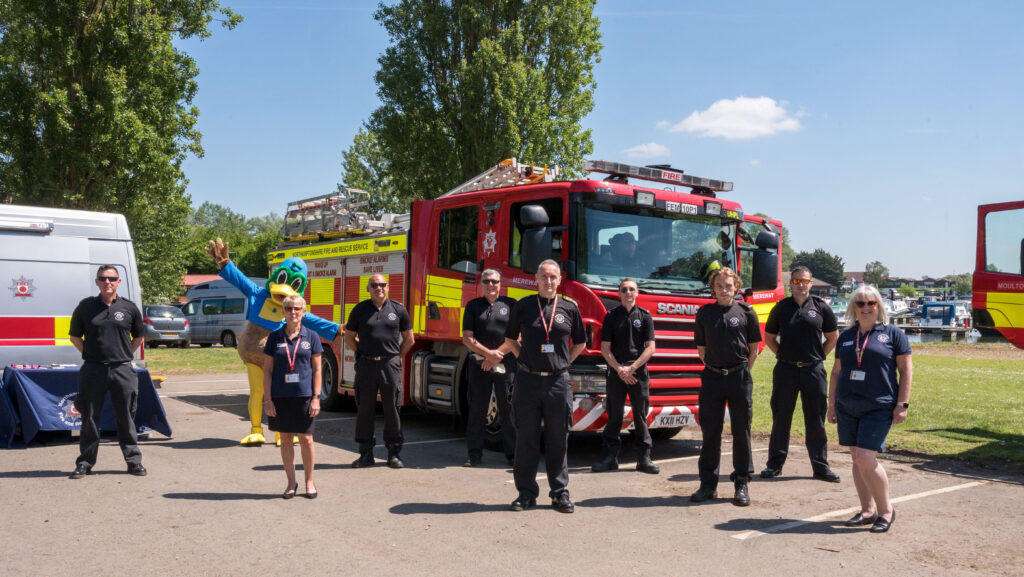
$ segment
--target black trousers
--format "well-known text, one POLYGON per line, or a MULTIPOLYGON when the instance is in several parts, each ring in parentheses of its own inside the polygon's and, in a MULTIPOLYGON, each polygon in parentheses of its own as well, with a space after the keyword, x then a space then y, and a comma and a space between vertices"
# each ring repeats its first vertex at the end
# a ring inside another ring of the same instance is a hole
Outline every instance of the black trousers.
POLYGON ((466 428, 466 438, 468 454, 472 458, 482 458, 486 429, 486 422, 492 389, 497 402, 498 417, 500 421, 503 449, 506 456, 514 456, 516 435, 511 416, 511 407, 508 396, 515 378, 515 362, 504 362, 506 373, 484 372, 480 367, 480 363, 470 357, 468 374, 469 386, 468 390, 469 404, 466 428))
POLYGON ((82 421, 80 436, 80 455, 75 464, 92 468, 96 464, 100 435, 99 422, 105 396, 109 393, 115 411, 119 444, 126 463, 141 464, 141 452, 138 446, 137 430, 134 421, 138 397, 138 376, 130 362, 111 365, 87 362, 82 365, 78 375, 78 394, 74 404, 81 415, 82 421))
POLYGON ((773 424, 770 441, 767 468, 781 469, 786 461, 788 450, 792 420, 798 394, 801 399, 804 418, 806 446, 814 473, 826 473, 829 469, 827 458, 827 436, 825 428, 825 419, 827 411, 827 382, 825 369, 821 363, 806 367, 800 367, 779 361, 773 371, 773 388, 770 402, 773 418, 773 424))
POLYGON ((719 479, 719 469, 721 457, 721 441, 726 407, 728 404, 733 440, 733 471, 729 478, 733 481, 749 481, 754 471, 751 444, 752 394, 753 383, 749 369, 745 368, 724 376, 705 368, 701 375, 702 387, 699 394, 699 420, 703 439, 698 464, 699 476, 702 487, 717 487, 719 479))
POLYGON ((567 371, 552 376, 539 376, 520 370, 516 376, 513 394, 513 416, 517 433, 515 458, 513 466, 515 485, 519 492, 535 498, 539 496, 539 488, 536 478, 540 454, 542 433, 545 446, 545 461, 549 487, 549 497, 554 498, 567 491, 568 478, 567 457, 568 435, 572 420, 571 413, 572 394, 569 376, 567 371))
POLYGON ((361 453, 371 451, 376 444, 375 429, 376 399, 379 391, 382 403, 385 424, 383 436, 385 444, 389 450, 397 453, 401 449, 404 439, 401 429, 399 410, 402 399, 402 367, 400 355, 379 360, 362 357, 356 360, 354 386, 356 395, 357 411, 355 438, 361 453))
POLYGON ((621 432, 624 415, 624 406, 627 395, 633 412, 634 432, 634 445, 639 449, 648 449, 652 447, 652 440, 647 426, 646 419, 650 404, 650 398, 649 391, 650 381, 648 377, 639 380, 635 385, 627 385, 613 372, 608 373, 606 385, 606 397, 605 401, 608 420, 603 432, 604 447, 607 453, 614 456, 618 455, 621 445, 621 432))

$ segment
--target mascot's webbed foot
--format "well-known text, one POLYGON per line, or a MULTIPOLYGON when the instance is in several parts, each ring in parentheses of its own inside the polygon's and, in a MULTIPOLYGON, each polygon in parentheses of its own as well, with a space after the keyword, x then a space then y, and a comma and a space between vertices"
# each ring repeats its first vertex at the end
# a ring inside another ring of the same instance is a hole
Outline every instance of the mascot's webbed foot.
POLYGON ((241 440, 240 444, 244 446, 260 446, 266 442, 264 435, 260 433, 252 433, 241 440))
MULTIPOLYGON (((282 442, 280 433, 275 433, 275 446, 280 447, 282 442)), ((298 444, 299 442, 298 436, 293 434, 292 436, 293 444, 298 444)))

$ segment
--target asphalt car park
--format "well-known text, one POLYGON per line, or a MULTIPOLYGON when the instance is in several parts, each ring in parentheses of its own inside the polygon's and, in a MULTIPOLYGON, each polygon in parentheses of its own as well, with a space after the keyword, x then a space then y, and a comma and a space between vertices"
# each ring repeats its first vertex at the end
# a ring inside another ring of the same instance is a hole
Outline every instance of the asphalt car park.
MULTIPOLYGON (((240 575, 260 573, 288 575, 560 575, 580 573, 599 575, 791 575, 796 574, 1021 575, 1020 530, 1024 507, 1021 476, 1013 471, 920 460, 886 462, 899 517, 888 534, 876 535, 842 526, 857 503, 847 452, 835 449, 830 457, 843 482, 834 485, 813 480, 802 446, 793 446, 782 478, 751 483, 751 507, 734 508, 726 497, 709 504, 690 504, 688 496, 697 486, 698 429, 691 427, 653 449, 662 474, 649 476, 632 470, 635 453, 626 442, 618 472, 594 474, 588 468, 602 453, 597 435, 572 436, 569 449, 570 487, 576 513, 558 514, 541 498, 537 507, 517 514, 507 509, 515 494, 510 470, 501 453, 487 451, 481 467, 464 468, 465 444, 446 417, 403 411, 406 470, 393 470, 381 465, 355 471, 354 412, 322 413, 316 434, 318 500, 280 499, 285 483, 278 450, 271 445, 251 449, 237 445, 248 429, 245 408, 249 391, 244 375, 170 377, 160 391, 174 431, 173 439, 154 434, 142 444, 144 462, 151 474, 143 479, 126 475, 115 438, 104 439, 94 475, 75 481, 67 479, 78 450, 70 438, 1 453, 0 488, 5 496, 0 540, 6 549, 0 570, 5 575, 91 574, 125 572, 152 575, 240 575)), ((755 464, 763 464, 767 442, 755 439, 755 464)), ((723 475, 722 497, 731 496, 731 486, 723 475)), ((725 444, 723 462, 728 466, 730 446, 725 444)))

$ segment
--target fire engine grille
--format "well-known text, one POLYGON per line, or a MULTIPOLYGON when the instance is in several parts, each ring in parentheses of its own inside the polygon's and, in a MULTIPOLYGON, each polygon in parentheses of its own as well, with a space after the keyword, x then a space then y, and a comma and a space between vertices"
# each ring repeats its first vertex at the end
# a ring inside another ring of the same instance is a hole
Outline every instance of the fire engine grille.
POLYGON ((682 316, 654 316, 656 350, 655 355, 648 363, 651 382, 651 406, 682 405, 696 405, 700 386, 700 372, 702 367, 693 338, 694 318, 682 316))

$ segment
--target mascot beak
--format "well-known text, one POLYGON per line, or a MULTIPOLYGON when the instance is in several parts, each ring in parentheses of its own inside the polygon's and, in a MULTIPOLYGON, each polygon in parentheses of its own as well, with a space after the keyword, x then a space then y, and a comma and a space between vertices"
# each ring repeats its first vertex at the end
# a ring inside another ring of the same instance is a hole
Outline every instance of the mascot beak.
POLYGON ((270 286, 270 292, 275 302, 282 303, 284 299, 290 296, 300 296, 289 284, 280 284, 272 283, 270 286))

